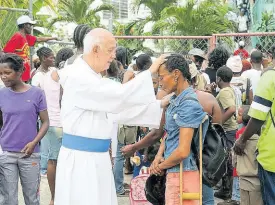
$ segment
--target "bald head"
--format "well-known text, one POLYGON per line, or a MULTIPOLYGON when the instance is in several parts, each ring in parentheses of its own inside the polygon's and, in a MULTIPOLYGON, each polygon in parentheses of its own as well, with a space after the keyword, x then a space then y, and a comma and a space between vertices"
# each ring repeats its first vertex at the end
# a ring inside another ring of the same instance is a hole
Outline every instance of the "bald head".
POLYGON ((97 72, 99 73, 108 69, 111 63, 115 58, 116 50, 116 41, 112 33, 104 29, 100 28, 97 28, 92 30, 86 35, 83 44, 84 42, 84 48, 83 57, 86 62, 97 72))
POLYGON ((92 50, 94 46, 99 46, 101 47, 106 45, 104 44, 108 44, 111 41, 115 41, 115 39, 112 33, 105 29, 101 28, 96 28, 92 30, 85 36, 84 41, 84 54, 90 53, 92 50))

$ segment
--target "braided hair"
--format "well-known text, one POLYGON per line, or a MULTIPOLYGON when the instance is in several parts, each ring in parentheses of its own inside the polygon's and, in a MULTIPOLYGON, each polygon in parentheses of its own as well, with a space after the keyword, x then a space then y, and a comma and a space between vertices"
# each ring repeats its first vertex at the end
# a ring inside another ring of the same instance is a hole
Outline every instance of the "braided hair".
POLYGON ((73 36, 73 40, 77 49, 83 48, 83 41, 86 35, 90 30, 91 32, 91 28, 86 24, 82 24, 80 25, 79 25, 75 28, 73 36))
POLYGON ((16 72, 23 72, 24 70, 24 60, 19 56, 15 54, 11 53, 7 53, 3 55, 2 55, 0 59, 0 63, 5 64, 3 63, 7 63, 9 67, 10 68, 16 72))
POLYGON ((68 59, 74 55, 73 50, 69 48, 63 48, 61 49, 60 49, 56 55, 55 64, 56 62, 56 67, 58 68, 61 62, 65 62, 68 59))
POLYGON ((44 56, 45 57, 49 57, 53 52, 50 48, 46 47, 41 47, 41 48, 37 50, 37 56, 39 57, 40 61, 41 63, 42 61, 44 56))

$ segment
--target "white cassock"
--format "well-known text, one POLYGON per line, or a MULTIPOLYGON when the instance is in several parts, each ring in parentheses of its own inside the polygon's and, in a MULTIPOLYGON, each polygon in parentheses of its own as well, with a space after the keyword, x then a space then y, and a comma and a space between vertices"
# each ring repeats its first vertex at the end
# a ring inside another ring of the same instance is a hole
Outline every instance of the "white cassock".
MULTIPOLYGON (((162 111, 160 107, 160 101, 156 100, 150 71, 146 71, 140 74, 129 82, 123 85, 107 78, 102 78, 100 74, 95 73, 86 63, 82 58, 78 58, 70 67, 67 67, 66 75, 60 75, 60 82, 64 89, 61 114, 62 116, 63 132, 72 136, 66 138, 71 147, 76 145, 70 142, 76 136, 86 140, 107 140, 111 138, 114 121, 120 124, 133 125, 138 125, 147 127, 158 128, 160 123, 162 111)), ((59 155, 57 167, 55 201, 55 205, 118 205, 110 158, 108 151, 104 152, 94 152, 71 149, 65 146, 64 133, 63 142, 59 155)), ((85 148, 88 144, 92 146, 92 143, 86 143, 85 148)))

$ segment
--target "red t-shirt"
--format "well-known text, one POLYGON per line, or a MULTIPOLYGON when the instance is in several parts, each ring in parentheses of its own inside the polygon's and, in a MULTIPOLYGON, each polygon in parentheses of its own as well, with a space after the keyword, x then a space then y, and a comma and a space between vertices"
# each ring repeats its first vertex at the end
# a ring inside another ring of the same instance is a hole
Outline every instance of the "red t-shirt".
POLYGON ((4 48, 3 51, 6 53, 14 53, 18 55, 24 59, 24 65, 25 69, 22 75, 22 79, 23 81, 27 81, 30 80, 30 72, 31 72, 29 56, 30 54, 30 47, 34 46, 37 40, 38 39, 34 36, 30 35, 27 34, 25 38, 20 32, 16 32, 7 43, 4 48))
POLYGON ((241 58, 242 59, 248 59, 249 57, 249 53, 244 49, 239 49, 234 52, 234 56, 235 56, 239 55, 241 58))
MULTIPOLYGON (((236 132, 236 140, 240 138, 240 137, 244 132, 246 128, 247 127, 244 127, 242 128, 236 132)), ((239 176, 237 174, 236 168, 234 168, 233 172, 233 176, 235 177, 239 176)))

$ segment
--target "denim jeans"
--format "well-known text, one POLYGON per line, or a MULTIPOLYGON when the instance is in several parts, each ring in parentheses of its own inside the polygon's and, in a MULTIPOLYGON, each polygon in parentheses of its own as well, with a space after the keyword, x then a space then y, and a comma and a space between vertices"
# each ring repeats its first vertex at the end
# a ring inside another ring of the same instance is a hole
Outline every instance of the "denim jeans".
POLYGON ((114 163, 114 167, 113 172, 114 172, 114 176, 116 191, 119 195, 120 194, 124 193, 125 190, 124 189, 123 182, 124 184, 124 172, 123 170, 125 158, 124 157, 122 154, 121 149, 124 145, 119 142, 118 143, 117 148, 117 152, 114 163))
POLYGON ((40 153, 41 157, 40 164, 40 173, 44 175, 47 174, 48 159, 49 149, 47 141, 45 138, 42 138, 40 145, 40 153))
POLYGON ((233 187, 232 196, 232 200, 239 201, 240 201, 240 190, 239 186, 240 182, 239 181, 239 177, 234 177, 233 180, 233 187))
POLYGON ((203 205, 213 205, 215 204, 214 199, 214 193, 213 188, 211 188, 203 184, 203 205))
POLYGON ((275 203, 275 173, 264 170, 262 166, 258 162, 258 173, 261 185, 262 198, 263 200, 264 205, 274 205, 275 203))

